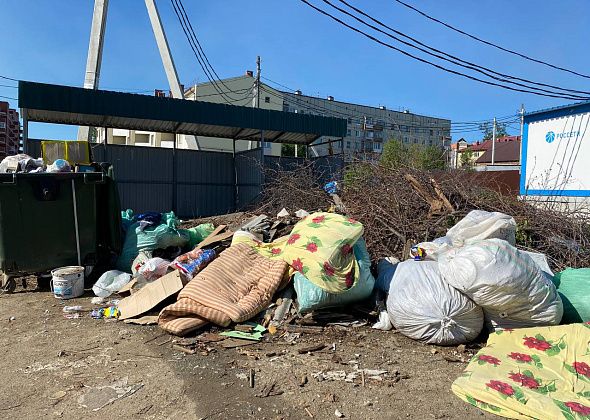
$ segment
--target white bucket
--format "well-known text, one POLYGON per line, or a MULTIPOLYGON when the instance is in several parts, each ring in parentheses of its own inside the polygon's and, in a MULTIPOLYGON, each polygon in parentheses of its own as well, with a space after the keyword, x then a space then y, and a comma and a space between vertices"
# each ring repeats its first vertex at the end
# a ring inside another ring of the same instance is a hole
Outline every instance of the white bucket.
POLYGON ((52 288, 55 298, 62 299, 69 299, 78 297, 83 295, 84 291, 84 267, 78 266, 69 266, 55 269, 51 271, 52 279, 52 288))

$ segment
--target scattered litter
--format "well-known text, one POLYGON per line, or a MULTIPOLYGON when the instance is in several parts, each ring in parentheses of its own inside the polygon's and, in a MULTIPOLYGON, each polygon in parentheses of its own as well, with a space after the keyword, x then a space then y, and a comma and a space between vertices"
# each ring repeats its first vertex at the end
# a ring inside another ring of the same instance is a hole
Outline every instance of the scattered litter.
POLYGON ((372 326, 373 329, 377 329, 385 331, 390 331, 393 327, 392 323, 386 310, 382 310, 379 314, 379 321, 372 326))
POLYGON ((121 271, 115 270, 111 270, 104 273, 98 280, 94 285, 92 289, 96 296, 105 298, 118 291, 124 286, 131 280, 131 274, 121 271))
POLYGON ((105 303, 106 299, 107 298, 103 297, 96 296, 91 299, 91 303, 95 305, 100 305, 105 303))
POLYGON ((110 385, 95 387, 91 387, 78 399, 78 403, 82 406, 92 411, 97 411, 119 399, 127 397, 133 394, 143 387, 143 383, 128 385, 128 377, 124 377, 110 385))
MULTIPOLYGON (((246 323, 245 325, 250 326, 250 332, 242 330, 242 331, 237 330, 231 331, 226 331, 218 334, 225 337, 230 337, 239 339, 259 341, 262 337, 262 334, 267 330, 262 325, 254 323, 246 323)), ((236 330, 237 328, 240 326, 236 326, 236 330)))
POLYGON ((345 417, 343 413, 341 413, 337 408, 334 413, 337 418, 343 418, 345 417))
POLYGON ((286 217, 290 215, 288 211, 284 208, 277 214, 277 217, 286 217))
POLYGON ((295 213, 296 217, 297 217, 301 219, 306 217, 310 215, 307 211, 301 209, 296 212, 295 213))
POLYGON ((90 314, 92 318, 97 319, 102 319, 117 318, 120 316, 120 312, 118 308, 115 306, 105 308, 93 309, 90 314))

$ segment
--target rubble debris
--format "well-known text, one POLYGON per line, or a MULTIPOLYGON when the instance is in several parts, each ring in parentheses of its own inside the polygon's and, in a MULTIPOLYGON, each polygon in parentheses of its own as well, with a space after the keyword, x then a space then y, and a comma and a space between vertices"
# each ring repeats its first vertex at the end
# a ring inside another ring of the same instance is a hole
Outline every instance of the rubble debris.
POLYGON ((320 343, 322 344, 316 344, 303 347, 298 349, 297 352, 300 354, 304 354, 311 353, 317 351, 324 350, 322 349, 326 348, 326 344, 320 343))

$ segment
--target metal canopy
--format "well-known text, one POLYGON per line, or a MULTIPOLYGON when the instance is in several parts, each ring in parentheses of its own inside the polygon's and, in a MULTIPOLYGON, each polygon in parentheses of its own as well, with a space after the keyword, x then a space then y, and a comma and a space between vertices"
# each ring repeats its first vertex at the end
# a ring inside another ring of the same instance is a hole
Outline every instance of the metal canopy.
POLYGON ((19 81, 18 105, 26 112, 28 121, 161 132, 167 132, 199 136, 259 141, 263 132, 265 141, 280 143, 309 144, 321 136, 345 137, 347 124, 346 119, 292 113, 238 106, 160 97, 48 84, 24 81, 19 81))

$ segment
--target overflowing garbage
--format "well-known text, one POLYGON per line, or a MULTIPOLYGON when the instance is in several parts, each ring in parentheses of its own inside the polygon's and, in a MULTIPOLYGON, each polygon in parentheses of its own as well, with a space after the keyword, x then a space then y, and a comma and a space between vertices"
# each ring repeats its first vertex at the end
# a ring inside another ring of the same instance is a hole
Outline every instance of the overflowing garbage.
MULTIPOLYGON (((183 337, 205 334, 211 327, 221 331, 214 341, 223 341, 226 348, 246 346, 282 331, 285 340, 294 340, 298 333, 331 324, 348 329, 371 325, 385 334, 399 333, 423 343, 441 346, 461 346, 489 336, 488 345, 469 363, 467 374, 456 381, 452 390, 468 403, 492 412, 539 417, 535 395, 523 388, 537 390, 565 382, 580 353, 567 351, 590 332, 583 324, 557 326, 590 321, 590 268, 579 267, 586 260, 585 237, 568 238, 563 235, 579 222, 565 222, 552 242, 539 239, 530 219, 480 205, 471 209, 469 192, 450 191, 433 178, 426 184, 414 174, 405 174, 403 188, 397 175, 372 174, 391 184, 379 183, 384 203, 378 203, 369 195, 360 195, 366 183, 365 175, 308 189, 313 205, 301 197, 278 199, 276 187, 269 186, 260 208, 255 211, 205 220, 183 221, 172 212, 146 212, 137 214, 130 209, 121 212, 123 246, 112 265, 92 284, 92 307, 71 306, 64 313, 70 318, 87 316, 106 322, 122 321, 144 325, 156 323, 166 333, 183 337), (557 376, 544 377, 541 365, 553 365, 545 356, 560 356, 557 376), (492 368, 499 365, 512 382, 498 381, 492 368), (416 211, 409 223, 401 223, 410 211, 416 211), (565 244, 577 240, 578 252, 565 244), (525 411, 517 407, 529 400, 525 411), (578 268, 563 268, 574 262, 578 268)), ((18 167, 51 170, 67 170, 67 166, 57 161, 46 167, 20 157, 18 167)), ((582 404, 580 395, 564 391, 563 400, 582 404)), ((183 338, 194 347, 181 351, 193 355, 197 345, 189 338, 183 338)), ((556 410, 572 412, 572 406, 556 404, 556 410)), ((333 380, 328 372, 316 375, 323 380, 333 380)), ((369 373, 357 369, 351 380, 369 373)), ((350 375, 343 371, 341 380, 348 381, 350 375)), ((297 174, 290 182, 304 180, 297 174)), ((13 160, 3 166, 14 167, 13 160)))

